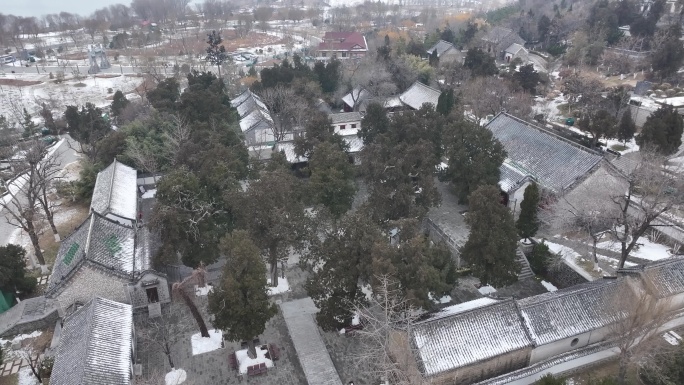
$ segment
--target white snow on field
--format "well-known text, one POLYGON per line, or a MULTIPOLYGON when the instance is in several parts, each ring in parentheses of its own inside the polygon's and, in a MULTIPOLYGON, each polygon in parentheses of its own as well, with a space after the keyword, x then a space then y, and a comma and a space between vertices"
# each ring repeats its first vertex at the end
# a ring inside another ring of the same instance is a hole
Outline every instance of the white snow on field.
POLYGON ((203 287, 198 287, 198 285, 194 285, 194 291, 196 295, 196 296, 200 297, 201 296, 206 296, 211 292, 212 292, 214 288, 212 284, 207 284, 203 287))
POLYGON ((156 196, 156 189, 150 189, 152 190, 148 190, 142 195, 142 199, 146 199, 153 198, 156 196))
MULTIPOLYGON (((634 257, 646 260, 655 261, 672 257, 669 247, 664 245, 652 242, 647 237, 642 237, 637 241, 637 245, 631 254, 634 257)), ((609 241, 598 243, 597 247, 617 252, 621 252, 621 244, 617 242, 609 241)))
POLYGON ((542 280, 541 283, 546 289, 547 291, 552 292, 556 291, 559 289, 552 284, 552 283, 542 280))
POLYGON ((19 370, 18 375, 18 385, 39 385, 39 382, 28 366, 19 370))
POLYGON ((486 295, 497 292, 496 291, 496 289, 489 285, 486 285, 481 287, 477 290, 483 295, 486 295))
POLYGON ((0 338, 0 346, 4 346, 9 343, 11 344, 24 340, 24 339, 35 338, 41 335, 42 335, 42 331, 34 331, 34 332, 27 334, 21 334, 16 336, 11 339, 4 339, 0 338))
POLYGON ((268 351, 266 345, 256 346, 256 358, 252 359, 248 357, 247 349, 241 350, 235 352, 239 365, 239 372, 242 374, 246 374, 248 370, 248 367, 265 363, 266 367, 270 368, 274 367, 273 361, 265 356, 268 351))
MULTIPOLYGON (((269 296, 283 293, 289 291, 290 289, 288 282, 286 278, 280 277, 278 280, 278 285, 275 287, 268 286, 268 294, 269 296)), ((271 278, 267 279, 267 284, 270 285, 271 283, 271 278)))
POLYGON ((578 264, 579 261, 583 260, 582 256, 573 249, 562 245, 546 241, 547 242, 543 242, 548 246, 550 251, 557 254, 567 262, 577 273, 581 275, 586 279, 591 281, 595 279, 578 264))
POLYGON ((166 374, 165 379, 165 384, 168 385, 178 385, 183 383, 187 378, 187 374, 185 370, 181 369, 173 369, 168 373, 166 374))
POLYGON ((200 333, 193 334, 191 337, 192 355, 196 355, 220 349, 222 348, 222 332, 219 330, 209 330, 210 337, 202 337, 200 333))

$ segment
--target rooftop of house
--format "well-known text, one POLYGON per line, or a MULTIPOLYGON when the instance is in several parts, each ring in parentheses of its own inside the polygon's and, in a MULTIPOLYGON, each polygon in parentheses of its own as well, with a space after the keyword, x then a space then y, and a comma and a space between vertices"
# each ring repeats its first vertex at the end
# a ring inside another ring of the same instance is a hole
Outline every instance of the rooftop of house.
MULTIPOLYGON (((131 276, 134 272, 142 270, 149 266, 149 261, 137 260, 135 250, 135 232, 134 228, 120 224, 95 212, 91 212, 90 216, 71 234, 61 242, 55 261, 55 265, 49 280, 46 293, 50 293, 58 289, 63 284, 68 281, 70 276, 82 262, 89 261, 96 266, 109 272, 123 276, 131 276)), ((138 257, 143 258, 148 254, 142 253, 138 257)))
POLYGON ((459 204, 458 198, 453 192, 453 188, 449 183, 437 181, 436 185, 441 197, 440 206, 431 208, 428 212, 428 219, 448 238, 455 248, 460 248, 465 244, 469 236, 469 229, 462 214, 469 209, 466 205, 459 204))
POLYGON ((367 50, 367 45, 366 38, 361 34, 357 32, 326 32, 323 38, 323 42, 319 43, 318 50, 340 51, 359 50, 367 50))
POLYGON ((428 54, 432 54, 435 50, 437 51, 437 55, 438 57, 442 55, 442 54, 450 49, 455 49, 454 45, 446 41, 442 40, 440 40, 434 45, 429 49, 427 51, 428 54))
POLYGON ((339 124, 353 122, 360 122, 363 117, 359 112, 343 112, 341 113, 336 113, 328 114, 333 124, 339 124))
POLYGON ((370 96, 370 93, 364 89, 356 87, 350 92, 345 95, 342 99, 343 102, 351 108, 354 108, 357 103, 360 103, 365 100, 370 96))
POLYGON ((503 145, 510 159, 516 164, 529 172, 531 177, 535 178, 543 187, 557 193, 561 193, 588 175, 602 161, 602 156, 590 150, 506 113, 500 113, 489 122, 486 126, 503 145))
POLYGON ((522 50, 523 52, 527 52, 527 50, 521 45, 517 43, 512 43, 509 47, 505 49, 505 52, 509 53, 513 55, 517 54, 522 50))
POLYGON ((231 100, 231 106, 237 109, 240 120, 241 131, 246 132, 261 123, 270 126, 273 124, 273 120, 268 109, 259 96, 248 89, 235 98, 231 100))
POLYGON ((605 327, 615 321, 617 316, 616 312, 611 311, 611 302, 615 300, 618 291, 625 290, 622 281, 607 279, 578 285, 569 288, 522 299, 517 302, 523 318, 532 338, 536 345, 541 345, 579 335, 585 332, 605 327))
POLYGON ((420 82, 417 81, 403 93, 399 97, 402 102, 414 110, 419 110, 424 103, 431 103, 435 109, 436 108, 441 92, 420 82))
POLYGON ((134 169, 119 162, 115 159, 107 168, 98 173, 93 193, 91 204, 91 210, 104 215, 113 214, 119 217, 135 220, 137 213, 137 171, 134 169))
POLYGON ((97 297, 90 301, 65 320, 50 379, 50 383, 54 385, 85 385, 89 384, 110 385, 126 385, 131 384, 131 350, 133 335, 132 322, 132 309, 130 305, 120 303, 97 297))
POLYGON ((518 188, 531 178, 529 172, 514 162, 510 159, 506 159, 500 167, 500 179, 498 184, 502 191, 510 193, 518 188))
POLYGON ((426 376, 431 376, 531 346, 532 342, 526 330, 513 299, 494 302, 475 300, 480 302, 474 307, 459 305, 465 308, 443 317, 419 322, 414 325, 411 336, 417 350, 418 360, 422 370, 426 376))
POLYGON ((657 297, 661 298, 684 293, 684 256, 678 256, 650 263, 646 265, 632 267, 620 270, 624 272, 637 272, 643 274, 657 297))

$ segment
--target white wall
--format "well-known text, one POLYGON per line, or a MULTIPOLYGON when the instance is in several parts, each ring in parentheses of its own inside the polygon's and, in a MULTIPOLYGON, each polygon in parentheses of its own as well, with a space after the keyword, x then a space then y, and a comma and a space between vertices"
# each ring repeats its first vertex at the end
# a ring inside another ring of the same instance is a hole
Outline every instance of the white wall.
POLYGON ((528 185, 529 187, 530 181, 526 182, 509 196, 509 209, 514 210, 514 217, 520 210, 520 205, 524 197, 524 192, 528 185))
POLYGON ((360 129, 361 123, 360 121, 355 121, 351 122, 347 122, 338 124, 333 124, 334 132, 334 133, 339 134, 344 136, 349 135, 356 135, 359 129, 360 129), (345 128, 346 129, 341 129, 341 128, 344 124, 345 128), (351 125, 355 125, 354 129, 351 125))
POLYGON ((609 333, 610 329, 606 327, 594 330, 547 344, 538 346, 531 352, 530 365, 543 361, 557 355, 585 347, 592 344, 603 341, 609 333), (573 347, 572 342, 575 338, 579 339, 573 347))

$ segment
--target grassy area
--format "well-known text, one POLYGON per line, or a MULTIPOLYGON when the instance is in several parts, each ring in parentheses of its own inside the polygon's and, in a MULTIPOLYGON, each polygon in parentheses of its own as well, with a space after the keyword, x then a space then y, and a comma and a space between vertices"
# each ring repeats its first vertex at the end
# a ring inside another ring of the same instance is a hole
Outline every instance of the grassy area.
MULTIPOLYGON (((60 209, 63 211, 68 211, 71 213, 69 217, 63 220, 56 220, 56 227, 62 239, 63 239, 72 233, 85 219, 88 214, 88 207, 80 205, 74 204, 73 205, 65 206, 60 209)), ((46 262, 50 265, 54 264, 57 253, 59 249, 60 243, 55 241, 54 236, 49 227, 46 227, 40 236, 39 243, 43 252, 46 262)))
MULTIPOLYGON (((574 385, 591 385, 604 378, 615 378, 617 375, 619 366, 617 360, 613 360, 591 367, 590 367, 581 372, 568 377, 568 379, 572 379, 574 385)), ((641 382, 638 378, 636 370, 636 365, 629 365, 626 381, 627 384, 640 384, 641 382)))
POLYGON ((612 145, 610 148, 615 151, 623 151, 627 149, 628 147, 618 144, 614 144, 616 145, 612 145))

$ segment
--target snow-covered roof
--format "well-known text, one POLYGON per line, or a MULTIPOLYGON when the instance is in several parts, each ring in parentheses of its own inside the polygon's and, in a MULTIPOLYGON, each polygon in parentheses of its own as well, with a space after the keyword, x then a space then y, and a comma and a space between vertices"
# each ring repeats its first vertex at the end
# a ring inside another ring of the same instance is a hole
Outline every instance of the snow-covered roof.
POLYGON ((258 125, 262 124, 268 127, 273 127, 273 121, 270 115, 259 109, 255 109, 241 119, 239 123, 243 133, 249 131, 258 125))
POLYGON ((264 103, 254 94, 252 98, 247 98, 244 102, 236 106, 237 112, 238 110, 238 115, 242 118, 256 109, 259 109, 267 114, 268 114, 268 109, 264 103))
POLYGON ((230 101, 231 105, 231 106, 236 108, 247 100, 251 98, 256 97, 258 98, 258 96, 254 94, 248 89, 230 101))
POLYGON ((366 99, 370 96, 369 92, 367 90, 358 88, 354 88, 351 92, 347 93, 342 99, 345 104, 351 108, 355 108, 355 102, 359 103, 366 99))
POLYGON ((482 38, 482 40, 493 43, 497 44, 501 42, 505 39, 510 37, 514 32, 510 29, 498 26, 495 26, 485 34, 482 38))
POLYGON ((90 216, 70 235, 61 242, 46 292, 48 295, 56 290, 69 280, 73 272, 77 271, 82 262, 91 262, 94 266, 104 269, 109 272, 124 276, 128 276, 149 266, 149 261, 136 263, 135 252, 135 232, 133 228, 109 219, 95 212, 91 212, 90 216))
POLYGON ((615 321, 618 315, 610 310, 615 300, 618 291, 626 289, 620 280, 600 280, 519 300, 518 305, 523 318, 532 338, 536 345, 543 345, 604 327, 615 321))
POLYGON ((338 124, 352 122, 359 122, 363 119, 359 112, 344 112, 342 113, 338 113, 328 114, 333 124, 338 124))
POLYGON ((266 127, 272 127, 274 123, 267 106, 264 104, 259 96, 253 93, 249 89, 230 101, 231 105, 237 109, 240 120, 239 124, 243 133, 251 130, 259 125, 263 125, 266 127))
POLYGON ((491 303, 483 300, 474 307, 440 318, 416 323, 412 332, 412 339, 417 351, 418 361, 426 377, 449 371, 524 348, 532 346, 532 342, 518 313, 515 301, 511 299, 491 303))
POLYGON ((527 50, 521 45, 517 43, 512 43, 509 47, 505 49, 505 52, 515 55, 521 51, 521 50, 526 53, 527 53, 527 50))
POLYGON ((435 109, 438 103, 438 99, 441 94, 439 90, 430 87, 417 81, 403 93, 399 97, 402 102, 413 109, 416 110, 420 109, 424 103, 431 103, 435 109))
POLYGON ((506 159, 500 167, 500 179, 498 184, 502 191, 509 193, 523 185, 527 180, 532 178, 529 172, 509 159, 506 159))
POLYGON ((131 362, 133 325, 132 314, 132 306, 97 297, 92 300, 79 309, 64 322, 59 347, 56 354, 50 381, 51 385, 126 385, 131 384, 131 362))
POLYGON ((343 136, 343 140, 346 142, 349 147, 349 148, 348 152, 354 154, 352 153, 357 153, 361 151, 363 148, 364 144, 362 138, 360 138, 356 135, 345 135, 347 136, 343 136))
POLYGON ((506 113, 500 113, 489 122, 486 126, 503 145, 510 159, 516 164, 530 172, 544 188, 557 192, 562 192, 583 178, 597 166, 601 160, 602 156, 581 146, 506 113))
POLYGON ((134 169, 119 162, 115 159, 107 168, 98 173, 93 193, 91 204, 91 210, 104 215, 112 214, 124 218, 131 220, 135 220, 137 212, 137 171, 134 169))
POLYGON ((289 163, 299 163, 306 162, 309 160, 303 156, 296 156, 294 142, 280 142, 275 145, 274 150, 280 152, 280 151, 284 152, 286 158, 289 163))
POLYGON ((621 271, 636 271, 643 272, 648 283, 657 297, 662 298, 684 293, 684 256, 678 256, 651 263, 646 265, 628 268, 621 271))
POLYGON ((384 108, 395 108, 403 106, 400 96, 391 96, 387 98, 386 98, 383 103, 384 108))
POLYGON ((429 49, 427 51, 428 54, 432 54, 436 49, 437 53, 438 58, 439 57, 445 52, 451 49, 455 49, 454 45, 446 41, 442 40, 440 40, 434 45, 429 49))

